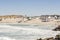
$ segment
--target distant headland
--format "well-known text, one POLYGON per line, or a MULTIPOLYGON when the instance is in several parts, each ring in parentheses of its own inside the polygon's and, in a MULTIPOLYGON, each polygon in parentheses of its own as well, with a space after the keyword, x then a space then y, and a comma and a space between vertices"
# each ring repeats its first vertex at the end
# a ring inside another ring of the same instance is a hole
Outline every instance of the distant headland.
POLYGON ((0 16, 0 23, 21 23, 34 24, 42 24, 40 25, 46 24, 44 25, 48 24, 46 25, 50 24, 55 25, 59 25, 60 23, 60 15, 46 15, 34 16, 29 16, 17 15, 3 15, 5 16, 0 16))

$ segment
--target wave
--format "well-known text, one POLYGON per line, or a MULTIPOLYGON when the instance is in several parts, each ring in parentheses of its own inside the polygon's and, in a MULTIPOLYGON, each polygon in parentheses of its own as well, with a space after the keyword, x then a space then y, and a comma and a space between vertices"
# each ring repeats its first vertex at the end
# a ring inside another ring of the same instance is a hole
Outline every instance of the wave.
MULTIPOLYGON (((26 28, 19 26, 21 27, 15 27, 7 25, 0 25, 0 32, 9 32, 7 33, 17 32, 20 34, 21 32, 20 33, 21 29, 24 35, 28 34, 27 35, 31 34, 35 35, 39 34, 37 35, 42 35, 42 38, 51 37, 55 37, 58 33, 59 35, 60 31, 55 31, 42 29, 30 28, 26 27, 26 28), (18 31, 19 31, 20 32, 18 32, 18 31)), ((4 38, 6 37, 2 37, 0 38, 4 38)), ((8 37, 5 38, 8 39, 8 37)))
POLYGON ((30 35, 28 34, 38 35, 42 35, 42 38, 51 37, 55 37, 59 32, 60 34, 60 31, 56 31, 48 30, 39 29, 27 28, 21 28, 21 27, 18 29, 23 30, 23 34, 27 35, 25 34, 30 35))

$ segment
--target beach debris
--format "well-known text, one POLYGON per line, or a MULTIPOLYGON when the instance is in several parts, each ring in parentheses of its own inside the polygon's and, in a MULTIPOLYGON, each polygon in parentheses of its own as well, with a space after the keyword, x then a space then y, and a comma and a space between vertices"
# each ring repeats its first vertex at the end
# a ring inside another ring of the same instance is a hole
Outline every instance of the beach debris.
POLYGON ((56 31, 60 31, 60 25, 57 25, 59 26, 52 30, 56 31))

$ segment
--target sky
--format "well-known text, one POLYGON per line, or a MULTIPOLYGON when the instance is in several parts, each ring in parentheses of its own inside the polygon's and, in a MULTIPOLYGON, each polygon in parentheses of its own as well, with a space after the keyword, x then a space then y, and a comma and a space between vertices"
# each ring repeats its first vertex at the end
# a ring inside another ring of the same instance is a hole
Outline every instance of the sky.
POLYGON ((0 0, 0 15, 22 15, 33 16, 46 15, 51 15, 56 14, 60 15, 60 0, 0 0))

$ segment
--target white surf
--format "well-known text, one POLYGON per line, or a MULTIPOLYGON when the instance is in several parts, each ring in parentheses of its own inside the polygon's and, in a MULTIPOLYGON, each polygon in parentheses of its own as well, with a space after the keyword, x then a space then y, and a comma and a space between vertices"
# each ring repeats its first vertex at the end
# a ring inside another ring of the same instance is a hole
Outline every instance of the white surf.
MULTIPOLYGON (((2 32, 8 33, 12 33, 12 32, 16 35, 19 35, 17 34, 22 35, 32 35, 30 34, 34 35, 38 35, 37 36, 35 39, 42 37, 41 38, 51 37, 55 37, 58 33, 59 35, 60 31, 55 31, 42 29, 30 28, 29 27, 29 26, 25 28, 20 26, 20 27, 15 26, 17 27, 15 27, 7 25, 0 25, 0 33, 4 33, 2 32), (40 37, 38 36, 41 35, 40 37), (21 32, 22 30, 22 34, 21 32)), ((1 38, 5 38, 11 40, 12 40, 12 39, 5 37, 0 37, 1 40, 1 38)), ((25 40, 24 37, 23 39, 25 40)), ((28 36, 27 39, 28 40, 28 36)), ((12 34, 12 35, 13 35, 14 34, 12 34)))

